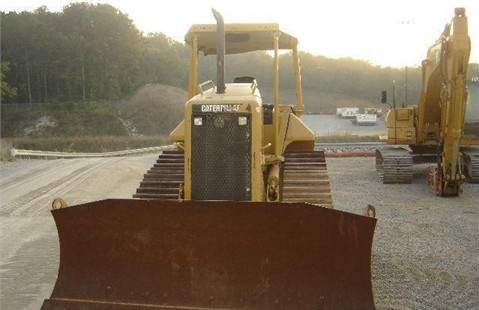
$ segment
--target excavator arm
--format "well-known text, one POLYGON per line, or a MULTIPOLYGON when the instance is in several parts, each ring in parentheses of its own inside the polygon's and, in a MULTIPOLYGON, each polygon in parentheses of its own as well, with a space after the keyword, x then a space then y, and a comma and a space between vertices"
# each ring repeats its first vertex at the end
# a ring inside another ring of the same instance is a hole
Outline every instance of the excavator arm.
MULTIPOLYGON (((422 92, 427 92, 429 89, 438 90, 438 102, 423 102, 425 106, 435 104, 438 111, 440 111, 438 145, 438 166, 432 173, 431 181, 438 195, 459 195, 460 186, 464 181, 465 177, 462 169, 460 147, 464 130, 467 95, 467 70, 471 46, 470 39, 468 35, 468 24, 464 8, 456 8, 454 17, 449 25, 448 23, 438 41, 429 49, 428 57, 423 63, 423 79, 428 78, 430 83, 423 83, 426 87, 422 92), (437 85, 430 85, 433 79, 437 85)), ((424 124, 426 110, 419 114, 419 124, 424 124)), ((425 93, 423 99, 432 97, 425 93)))

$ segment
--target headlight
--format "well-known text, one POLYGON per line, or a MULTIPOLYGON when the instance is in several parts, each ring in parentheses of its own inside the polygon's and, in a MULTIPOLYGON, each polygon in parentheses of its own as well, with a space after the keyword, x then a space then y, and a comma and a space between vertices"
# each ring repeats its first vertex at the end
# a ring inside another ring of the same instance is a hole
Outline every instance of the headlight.
POLYGON ((238 125, 242 126, 247 125, 247 117, 243 116, 239 116, 241 117, 238 117, 238 125))
POLYGON ((203 124, 202 117, 194 117, 194 125, 197 126, 202 126, 203 124))

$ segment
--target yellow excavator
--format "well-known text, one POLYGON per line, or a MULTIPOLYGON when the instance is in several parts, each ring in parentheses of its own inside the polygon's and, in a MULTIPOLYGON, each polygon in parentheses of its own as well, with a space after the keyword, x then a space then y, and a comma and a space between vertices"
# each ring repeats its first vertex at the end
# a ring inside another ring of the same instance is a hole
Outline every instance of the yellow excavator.
MULTIPOLYGON (((471 182, 479 182, 479 133, 473 123, 468 123, 468 118, 479 115, 478 105, 467 101, 468 93, 467 71, 471 47, 468 31, 468 21, 464 8, 456 8, 451 22, 446 25, 438 40, 428 49, 427 57, 422 63, 422 91, 417 105, 400 108, 396 107, 394 102, 386 117, 387 136, 381 138, 388 143, 399 146, 385 148, 376 150, 376 166, 384 183, 411 183, 413 178, 413 164, 435 161, 436 165, 429 173, 430 183, 438 196, 457 196, 462 192, 461 185, 466 179, 471 182)), ((382 91, 382 102, 387 104, 387 93, 382 91)))
POLYGON ((160 154, 156 164, 145 175, 132 199, 108 199, 69 207, 61 200, 54 201, 52 213, 56 223, 60 242, 60 263, 57 281, 50 298, 44 301, 41 309, 374 309, 371 276, 371 249, 376 221, 374 207, 367 206, 363 215, 334 210, 324 152, 314 149, 315 135, 299 118, 303 110, 298 45, 298 39, 279 29, 279 24, 225 24, 221 15, 213 9, 216 24, 192 25, 184 40, 192 47, 189 86, 189 98, 185 105, 183 121, 169 135, 177 148, 160 154), (255 77, 239 76, 230 83, 225 82, 225 55, 271 50, 274 96, 272 104, 263 103, 255 77), (291 52, 296 90, 296 103, 292 105, 279 104, 279 53, 282 49, 291 52), (199 54, 217 56, 217 80, 197 84, 199 54))

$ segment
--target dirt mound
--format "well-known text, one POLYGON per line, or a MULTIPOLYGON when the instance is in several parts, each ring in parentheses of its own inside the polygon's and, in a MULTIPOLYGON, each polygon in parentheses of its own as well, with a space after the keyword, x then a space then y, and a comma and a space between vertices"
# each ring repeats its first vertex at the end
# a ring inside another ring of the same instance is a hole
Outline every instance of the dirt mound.
POLYGON ((120 116, 123 122, 131 134, 156 135, 167 135, 176 127, 183 117, 183 111, 184 105, 187 99, 187 92, 179 88, 166 85, 150 84, 143 87, 130 97, 120 109, 120 116))

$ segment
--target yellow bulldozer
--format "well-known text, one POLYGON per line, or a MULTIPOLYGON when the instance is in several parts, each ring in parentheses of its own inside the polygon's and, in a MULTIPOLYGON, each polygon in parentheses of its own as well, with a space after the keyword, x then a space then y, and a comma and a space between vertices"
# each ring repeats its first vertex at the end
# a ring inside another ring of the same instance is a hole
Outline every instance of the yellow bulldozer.
MULTIPOLYGON (((466 180, 470 182, 479 182, 479 133, 478 126, 479 112, 476 94, 468 98, 467 71, 471 47, 470 38, 468 34, 468 20, 464 8, 456 8, 451 22, 446 25, 438 40, 428 48, 426 59, 422 63, 422 91, 417 105, 397 108, 394 102, 386 117, 387 136, 382 137, 387 143, 395 146, 376 150, 376 166, 384 183, 412 183, 414 170, 413 165, 417 163, 432 162, 436 164, 429 174, 430 183, 438 196, 457 196, 462 192, 461 186, 466 180)), ((382 102, 387 104, 387 93, 382 91, 382 102)), ((472 90, 474 86, 471 80, 470 85, 472 90)))
POLYGON ((298 45, 297 38, 279 29, 279 24, 225 24, 221 15, 213 9, 216 24, 193 25, 184 38, 191 47, 191 61, 188 91, 189 98, 185 105, 183 121, 169 135, 178 148, 161 153, 156 163, 145 175, 132 199, 109 199, 68 207, 62 202, 52 212, 57 226, 60 243, 60 263, 57 281, 50 298, 44 301, 42 309, 339 309, 374 309, 371 276, 371 250, 375 226, 374 207, 368 205, 366 215, 334 210, 324 152, 315 150, 315 134, 299 119, 303 110, 298 45), (255 77, 239 76, 230 83, 225 82, 225 55, 247 53, 252 51, 271 51, 274 95, 272 104, 263 103, 255 77), (279 104, 279 53, 282 49, 291 52, 296 90, 296 103, 292 105, 279 104), (198 84, 198 66, 200 53, 217 56, 217 80, 198 84))

